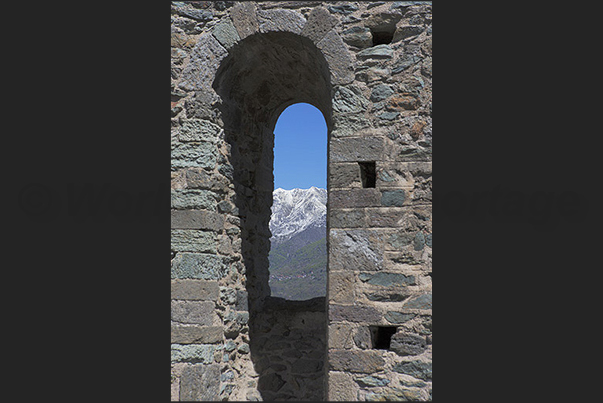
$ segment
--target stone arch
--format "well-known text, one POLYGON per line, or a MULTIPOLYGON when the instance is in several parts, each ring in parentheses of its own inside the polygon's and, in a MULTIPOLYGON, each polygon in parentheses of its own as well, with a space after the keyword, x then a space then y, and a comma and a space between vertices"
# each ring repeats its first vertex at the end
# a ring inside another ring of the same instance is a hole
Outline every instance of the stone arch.
POLYGON ((307 301, 288 301, 270 297, 268 252, 270 247, 269 225, 274 184, 273 168, 274 128, 279 115, 290 105, 302 102, 311 104, 321 111, 327 124, 327 137, 333 128, 333 85, 353 81, 351 58, 338 33, 331 29, 339 21, 323 8, 315 8, 306 19, 300 14, 291 10, 255 11, 252 4, 240 3, 212 31, 200 36, 180 82, 180 89, 195 92, 194 99, 197 117, 214 121, 221 129, 227 151, 240 223, 241 251, 249 315, 249 334, 250 356, 258 376, 257 389, 263 400, 311 398, 324 401, 326 394, 326 353, 327 335, 326 298, 317 298, 307 301), (279 364, 272 361, 270 338, 276 337, 292 350, 305 352, 286 370, 274 371, 279 364), (302 330, 290 333, 292 326, 302 330))

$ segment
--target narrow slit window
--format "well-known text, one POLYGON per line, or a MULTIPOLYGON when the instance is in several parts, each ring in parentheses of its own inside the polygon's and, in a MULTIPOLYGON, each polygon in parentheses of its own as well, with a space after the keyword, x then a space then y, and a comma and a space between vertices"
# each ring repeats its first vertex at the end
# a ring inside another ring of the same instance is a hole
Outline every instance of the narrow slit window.
POLYGON ((373 349, 383 349, 390 350, 391 340, 392 336, 396 333, 397 329, 396 327, 386 326, 370 326, 369 329, 370 329, 372 346, 373 349))
POLYGON ((364 188, 376 188, 376 165, 374 161, 371 162, 359 162, 361 178, 362 186, 364 188))

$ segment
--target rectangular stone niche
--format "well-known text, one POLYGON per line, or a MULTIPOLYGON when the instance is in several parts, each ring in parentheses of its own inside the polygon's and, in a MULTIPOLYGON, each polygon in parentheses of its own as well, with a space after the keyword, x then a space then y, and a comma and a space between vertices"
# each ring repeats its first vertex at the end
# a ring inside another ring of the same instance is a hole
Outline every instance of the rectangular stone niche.
POLYGON ((369 326, 371 337, 371 347, 374 349, 382 349, 389 350, 390 348, 392 336, 396 333, 398 327, 390 326, 369 326))
POLYGON ((359 162, 360 171, 361 175, 362 187, 365 188, 375 188, 376 184, 376 166, 374 160, 369 162, 359 162))

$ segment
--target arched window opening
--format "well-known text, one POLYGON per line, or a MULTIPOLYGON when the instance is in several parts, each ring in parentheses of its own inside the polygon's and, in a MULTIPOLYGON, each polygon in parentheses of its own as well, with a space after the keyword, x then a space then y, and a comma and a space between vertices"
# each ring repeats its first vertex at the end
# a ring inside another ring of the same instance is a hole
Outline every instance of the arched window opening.
POLYGON ((270 222, 271 238, 271 249, 269 254, 270 270, 269 284, 272 296, 293 300, 304 300, 326 296, 327 257, 326 238, 327 192, 326 187, 327 165, 327 126, 322 112, 311 104, 299 103, 290 106, 280 114, 274 130, 275 139, 274 154, 274 187, 272 211, 270 222))

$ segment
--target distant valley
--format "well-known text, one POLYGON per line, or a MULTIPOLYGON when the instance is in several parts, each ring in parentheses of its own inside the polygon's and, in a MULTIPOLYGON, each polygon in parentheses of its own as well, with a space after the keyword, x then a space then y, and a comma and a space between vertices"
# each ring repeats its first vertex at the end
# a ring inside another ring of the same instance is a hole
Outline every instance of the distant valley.
POLYGON ((269 253, 270 271, 269 283, 271 290, 271 295, 292 300, 303 300, 326 295, 326 271, 327 261, 326 238, 326 210, 327 194, 326 189, 312 187, 308 189, 294 189, 290 190, 278 189, 274 190, 270 229, 272 233, 270 255, 269 253))

